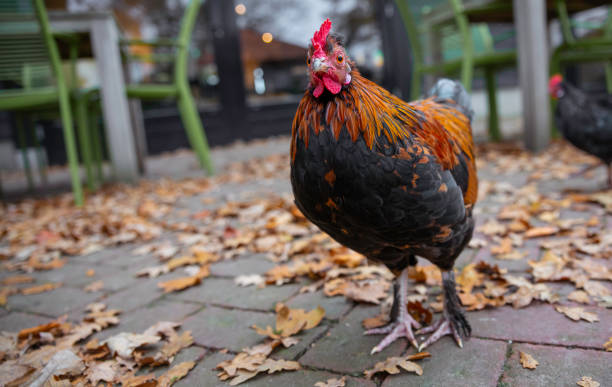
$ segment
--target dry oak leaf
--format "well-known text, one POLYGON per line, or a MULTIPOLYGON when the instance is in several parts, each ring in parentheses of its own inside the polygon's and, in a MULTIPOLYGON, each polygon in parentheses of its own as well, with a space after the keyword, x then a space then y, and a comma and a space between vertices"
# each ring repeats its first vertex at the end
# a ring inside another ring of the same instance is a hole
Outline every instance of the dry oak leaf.
POLYGON ((95 274, 95 270, 93 269, 88 269, 85 274, 86 274, 87 277, 93 277, 95 274))
POLYGON ((420 376, 424 373, 421 366, 410 360, 418 360, 432 356, 426 352, 420 352, 414 355, 399 357, 388 357, 385 361, 376 363, 372 369, 365 370, 364 373, 367 379, 371 379, 376 373, 383 372, 390 374, 397 374, 401 372, 400 367, 409 372, 413 372, 420 376))
POLYGON ((600 385, 600 383, 592 379, 591 377, 583 376, 580 380, 576 382, 576 384, 582 387, 599 387, 600 385))
POLYGON ((595 322, 599 321, 598 316, 594 313, 584 311, 584 309, 580 307, 556 306, 554 307, 558 312, 562 313, 574 321, 578 321, 582 319, 589 322, 595 322))
POLYGON ((409 267, 409 277, 419 283, 424 283, 431 286, 438 285, 442 285, 442 278, 440 269, 434 265, 427 265, 425 266, 417 265, 413 267, 409 267))
POLYGON ((4 278, 0 283, 3 285, 13 285, 17 284, 30 283, 35 281, 35 278, 31 276, 27 275, 14 275, 16 276, 12 276, 4 278))
POLYGON ((281 336, 286 337, 294 335, 300 331, 310 329, 318 325, 325 315, 325 310, 319 306, 309 312, 306 312, 302 309, 290 309, 285 305, 280 303, 276 305, 276 331, 280 333, 281 336))
POLYGON ((26 365, 17 364, 16 361, 6 361, 0 365, 0 386, 19 386, 24 385, 36 370, 36 368, 26 365))
POLYGON ((18 339, 21 340, 25 339, 31 336, 31 335, 38 334, 42 332, 48 332, 55 329, 60 327, 60 323, 57 321, 52 321, 52 322, 21 330, 18 334, 18 339))
POLYGON ((113 383, 118 376, 118 363, 113 360, 109 360, 102 362, 96 362, 88 366, 86 373, 87 378, 92 385, 97 385, 100 381, 104 381, 108 383, 113 383))
POLYGON ((102 345, 106 344, 112 353, 124 358, 131 358, 134 350, 139 347, 150 344, 154 344, 160 341, 160 336, 154 335, 136 334, 123 332, 109 338, 102 342, 102 345))
POLYGON ((519 352, 520 356, 520 362, 523 367, 523 368, 530 369, 535 369, 539 364, 540 363, 529 354, 521 351, 519 352))
POLYGON ((164 293, 170 293, 168 292, 178 291, 200 284, 202 279, 208 276, 210 272, 208 265, 201 267, 198 273, 192 276, 182 277, 167 281, 158 283, 158 287, 163 289, 164 293))
POLYGON ((584 304, 590 304, 591 302, 589 296, 585 291, 581 290, 575 290, 577 291, 573 291, 567 296, 568 300, 584 304))
POLYGON ((158 384, 155 374, 151 373, 137 376, 133 372, 128 374, 124 375, 119 378, 118 383, 120 383, 122 387, 156 387, 158 384))
POLYGON ((318 382, 313 385, 316 387, 344 387, 346 382, 346 376, 343 376, 343 377, 339 379, 335 378, 331 378, 324 382, 322 381, 318 382))
POLYGON ((553 235, 559 232, 559 230, 557 227, 549 226, 544 226, 542 227, 535 227, 530 229, 525 232, 524 237, 527 238, 535 238, 549 236, 553 235))
POLYGON ((84 288, 84 291, 89 292, 96 292, 102 290, 104 286, 104 282, 101 280, 97 280, 99 281, 95 281, 88 285, 84 288))
POLYGON ((7 302, 8 296, 18 293, 19 289, 18 289, 14 287, 4 287, 0 288, 0 306, 4 306, 7 302))
POLYGON ((474 287, 482 285, 484 281, 485 277, 483 274, 476 270, 476 263, 470 263, 463 268, 461 272, 456 278, 456 283, 461 287, 464 292, 469 294, 474 287))
POLYGON ((368 283, 362 286, 350 281, 344 290, 345 297, 360 302, 365 302, 375 304, 380 304, 381 300, 387 298, 387 292, 390 286, 387 281, 377 281, 372 283, 368 283))
POLYGON ((164 374, 158 379, 157 387, 168 387, 172 385, 177 381, 181 379, 188 374, 191 369, 195 366, 195 362, 182 362, 171 368, 164 374))
POLYGON ((499 245, 493 246, 491 248, 491 253, 495 255, 509 254, 512 250, 513 248, 512 244, 512 240, 508 237, 502 239, 499 245))
POLYGON ((37 294, 50 291, 60 287, 62 286, 62 283, 45 283, 47 284, 38 285, 21 289, 21 293, 25 295, 30 295, 37 294))
POLYGON ((612 352, 612 337, 609 338, 609 339, 603 346, 606 351, 612 352))
POLYGON ((253 285, 260 286, 265 284, 265 280, 264 277, 258 274, 252 274, 250 275, 240 275, 234 278, 234 282, 239 286, 244 287, 251 286, 253 285))

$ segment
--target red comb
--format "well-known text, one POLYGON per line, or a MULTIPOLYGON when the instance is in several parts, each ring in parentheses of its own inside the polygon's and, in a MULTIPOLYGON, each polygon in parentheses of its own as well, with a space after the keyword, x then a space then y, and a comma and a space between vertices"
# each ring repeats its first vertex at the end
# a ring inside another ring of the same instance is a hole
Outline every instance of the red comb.
POLYGON ((555 94, 557 89, 562 81, 563 81, 563 78, 561 74, 555 74, 550 78, 549 83, 549 93, 551 94, 555 94))
POLYGON ((315 32, 313 37, 311 41, 314 51, 313 56, 325 56, 324 46, 325 47, 328 34, 331 29, 332 22, 327 18, 322 24, 319 30, 315 32))

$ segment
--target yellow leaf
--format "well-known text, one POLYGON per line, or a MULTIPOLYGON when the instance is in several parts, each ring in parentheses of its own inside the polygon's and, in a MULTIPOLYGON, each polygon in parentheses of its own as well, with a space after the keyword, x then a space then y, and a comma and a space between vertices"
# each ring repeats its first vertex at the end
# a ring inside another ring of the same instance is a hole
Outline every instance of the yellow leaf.
POLYGON ((520 356, 520 362, 523 367, 523 368, 530 369, 535 369, 539 364, 540 363, 529 354, 521 351, 519 352, 520 356))
POLYGON ((45 283, 47 284, 38 285, 26 288, 21 289, 21 293, 25 295, 30 295, 37 294, 50 291, 62 286, 62 283, 45 283))
POLYGON ((598 316, 594 313, 584 311, 584 309, 580 307, 555 306, 555 308, 558 312, 562 313, 572 320, 577 321, 581 319, 590 322, 595 322, 599 321, 598 316))
POLYGON ((188 374, 191 369, 195 366, 195 362, 183 362, 171 368, 164 374, 158 379, 157 387, 168 387, 188 374))
POLYGON ((421 352, 410 356, 396 357, 387 358, 385 361, 376 363, 374 368, 363 371, 367 379, 371 379, 376 373, 383 372, 390 374, 397 374, 401 372, 400 368, 401 368, 409 372, 413 372, 420 376, 423 374, 422 367, 410 360, 419 360, 431 356, 428 352, 421 352))
POLYGON ((174 291, 178 291, 197 285, 201 283, 201 278, 197 276, 190 276, 188 277, 182 277, 175 279, 163 282, 158 283, 158 287, 163 289, 165 294, 174 291))
POLYGON ((583 376, 576 384, 582 387, 599 387, 600 385, 600 383, 592 379, 591 377, 583 376))

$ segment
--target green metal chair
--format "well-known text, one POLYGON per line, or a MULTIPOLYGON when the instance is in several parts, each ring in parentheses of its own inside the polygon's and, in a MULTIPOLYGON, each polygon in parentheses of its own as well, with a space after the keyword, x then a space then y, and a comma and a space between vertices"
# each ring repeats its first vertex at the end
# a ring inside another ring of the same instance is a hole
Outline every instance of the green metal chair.
POLYGON ((426 64, 421 39, 421 34, 415 22, 415 18, 409 4, 409 0, 395 0, 399 10, 412 48, 413 62, 413 70, 411 90, 411 98, 416 99, 421 93, 421 77, 427 74, 443 74, 447 75, 460 74, 460 79, 466 89, 470 92, 475 69, 483 69, 485 78, 489 105, 489 136, 494 141, 502 140, 499 125, 497 102, 497 90, 495 78, 495 72, 502 68, 515 66, 517 62, 516 50, 497 52, 493 49, 493 40, 486 25, 470 25, 467 16, 464 12, 461 0, 448 0, 454 16, 454 22, 461 45, 461 52, 459 56, 453 59, 441 59, 438 63, 426 64), (480 34, 485 42, 483 52, 475 53, 473 38, 474 31, 480 34))
POLYGON ((560 46, 556 48, 551 57, 550 69, 552 74, 561 72, 563 65, 571 63, 592 62, 605 62, 606 83, 607 91, 612 94, 612 5, 608 10, 608 16, 604 24, 601 28, 603 31, 602 36, 577 39, 572 32, 572 21, 568 14, 567 7, 565 0, 556 0, 557 13, 561 26, 561 30, 563 38, 563 42, 560 46))
MULTIPOLYGON (((0 90, 0 110, 27 111, 51 105, 59 104, 61 118, 74 198, 77 205, 83 205, 83 193, 80 181, 78 159, 70 103, 70 92, 62 72, 60 58, 54 36, 51 30, 43 0, 22 1, 16 0, 0 0, 0 83, 11 86, 0 90), (29 80, 45 78, 45 74, 51 74, 55 84, 45 86, 29 80)), ((18 127, 18 136, 23 136, 23 129, 18 127)))
POLYGON ((192 31, 203 0, 192 0, 186 7, 179 34, 178 39, 160 39, 152 41, 136 40, 123 40, 119 43, 125 46, 173 47, 175 52, 171 55, 150 55, 144 56, 128 55, 128 59, 134 59, 152 62, 169 61, 174 64, 174 71, 172 84, 130 84, 126 87, 128 97, 145 100, 176 99, 178 104, 182 121, 189 141, 198 158, 200 164, 209 174, 213 174, 214 170, 206 137, 194 100, 189 87, 187 75, 187 64, 192 31))

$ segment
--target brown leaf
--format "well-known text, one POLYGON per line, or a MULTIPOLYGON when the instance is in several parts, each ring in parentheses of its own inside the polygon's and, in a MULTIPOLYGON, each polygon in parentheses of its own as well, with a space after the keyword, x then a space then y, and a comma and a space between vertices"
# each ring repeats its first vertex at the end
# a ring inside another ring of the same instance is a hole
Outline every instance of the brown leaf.
POLYGON ((416 281, 420 283, 424 283, 428 285, 442 285, 442 278, 441 273, 438 267, 434 265, 429 265, 423 266, 418 265, 409 268, 409 277, 416 281))
POLYGON ((62 283, 45 283, 47 284, 38 285, 21 289, 21 293, 25 295, 30 295, 37 294, 50 291, 60 287, 62 286, 62 283))
POLYGON ((0 386, 20 386, 25 384, 36 370, 36 368, 26 365, 17 364, 16 361, 6 361, 0 365, 0 386))
POLYGON ((523 368, 530 369, 535 369, 538 365, 540 363, 529 354, 521 351, 519 352, 520 356, 520 362, 523 367, 523 368))
POLYGON ((93 277, 95 274, 95 270, 93 269, 88 269, 85 274, 86 274, 87 277, 93 277))
POLYGON ((182 277, 167 281, 158 283, 158 287, 163 289, 164 293, 170 293, 168 292, 178 291, 197 285, 201 283, 201 278, 197 276, 191 276, 187 277, 182 277))
POLYGON ((177 381, 181 379, 188 374, 191 369, 195 366, 195 362, 183 362, 171 368, 164 374, 158 379, 157 387, 168 387, 172 385, 177 381))
POLYGON ((586 304, 590 304, 592 302, 591 301, 588 294, 584 291, 580 290, 577 290, 572 292, 567 296, 568 300, 574 301, 580 303, 586 304))
POLYGON ((545 226, 541 227, 535 227, 530 229, 525 232, 524 237, 527 238, 536 238, 553 235, 559 232, 559 230, 557 227, 549 226, 545 226))
POLYGON ((431 323, 433 316, 432 312, 425 308, 421 303, 422 302, 416 302, 408 302, 406 307, 410 315, 417 321, 426 325, 428 325, 431 323))
POLYGON ((472 263, 467 265, 463 268, 461 272, 456 278, 456 282, 462 289, 466 293, 471 293, 473 287, 482 285, 484 281, 485 276, 476 270, 476 263, 472 263))
POLYGON ((584 311, 584 309, 580 307, 556 306, 555 305, 555 309, 559 312, 565 314, 569 318, 575 321, 578 321, 582 319, 589 322, 595 322, 599 321, 598 316, 594 313, 584 311))
POLYGON ((325 315, 325 310, 319 306, 307 313, 302 309, 290 309, 285 305, 280 303, 276 305, 276 331, 279 332, 281 336, 286 337, 291 336, 302 330, 308 330, 318 325, 325 315))
POLYGON ((97 385, 100 381, 104 381, 108 383, 113 383, 117 379, 118 375, 118 365, 116 361, 112 360, 108 360, 103 362, 97 362, 92 365, 90 365, 86 371, 87 378, 92 385, 97 385))
POLYGON ((145 374, 136 376, 133 372, 122 376, 118 379, 118 383, 120 383, 122 387, 156 387, 158 384, 156 377, 154 373, 145 374))
POLYGON ((363 327, 366 329, 371 329, 380 327, 386 325, 389 321, 389 317, 381 314, 374 317, 364 319, 362 322, 363 327))
POLYGON ((379 304, 381 300, 387 297, 387 292, 390 286, 388 282, 384 281, 379 281, 372 283, 368 283, 362 286, 357 285, 353 282, 349 282, 347 287, 344 290, 344 295, 348 298, 360 302, 365 302, 375 304, 379 304))
POLYGON ((612 337, 609 338, 609 339, 603 346, 606 351, 608 351, 612 352, 612 337))
POLYGON ((576 384, 582 387, 599 387, 600 385, 600 383, 592 379, 591 377, 583 376, 576 384))
POLYGON ((317 387, 344 387, 346 382, 346 376, 343 376, 343 377, 339 379, 335 378, 331 378, 324 382, 323 381, 317 382, 316 382, 314 386, 317 387))
POLYGON ((129 358, 132 356, 132 352, 137 348, 145 345, 154 344, 160 341, 160 337, 156 335, 142 334, 138 334, 122 332, 109 338, 102 342, 102 344, 107 344, 112 353, 125 358, 129 358))
POLYGON ((418 364, 411 361, 412 360, 418 360, 430 356, 430 353, 422 352, 410 356, 394 357, 388 357, 385 361, 376 363, 374 368, 363 371, 367 379, 371 379, 376 373, 383 372, 390 374, 396 374, 400 373, 400 368, 401 368, 409 372, 413 372, 420 376, 423 374, 423 370, 418 364))
POLYGON ((0 306, 2 306, 6 305, 9 296, 15 294, 19 291, 17 288, 13 287, 4 287, 0 288, 0 306))
POLYGON ((49 332, 54 329, 59 328, 60 324, 57 320, 49 323, 21 330, 18 334, 18 339, 21 340, 25 339, 33 335, 38 334, 42 332, 49 332))
POLYGON ((14 275, 16 276, 12 276, 4 278, 0 283, 4 285, 12 285, 26 283, 30 283, 35 281, 34 277, 27 275, 14 275))
POLYGON ((98 280, 91 283, 84 288, 84 291, 89 292, 96 292, 102 290, 104 286, 104 282, 102 280, 98 280))
POLYGON ((510 253, 512 250, 512 240, 507 237, 502 239, 500 245, 495 246, 491 247, 491 253, 495 255, 499 255, 506 254, 510 253))

